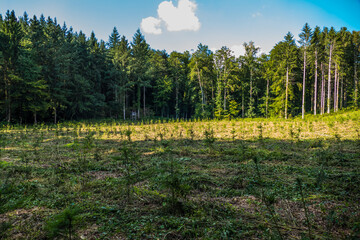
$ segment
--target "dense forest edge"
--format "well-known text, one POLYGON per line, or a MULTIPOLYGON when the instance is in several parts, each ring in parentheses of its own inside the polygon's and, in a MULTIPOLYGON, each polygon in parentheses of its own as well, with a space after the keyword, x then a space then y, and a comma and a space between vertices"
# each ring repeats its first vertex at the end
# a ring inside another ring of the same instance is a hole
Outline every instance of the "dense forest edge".
POLYGON ((359 85, 360 31, 350 32, 344 27, 337 31, 333 27, 320 29, 317 25, 314 29, 305 24, 297 42, 291 32, 287 33, 282 41, 278 42, 268 54, 260 54, 260 49, 252 42, 244 43, 245 54, 236 58, 230 49, 225 47, 213 52, 205 44, 199 44, 195 52, 168 52, 151 49, 143 34, 138 29, 131 42, 114 28, 107 42, 97 40, 94 31, 89 38, 82 31, 76 32, 65 24, 59 25, 56 19, 34 16, 30 19, 26 13, 17 18, 14 11, 7 11, 4 17, 0 15, 0 122, 17 123, 57 122, 70 120, 111 118, 120 119, 140 119, 162 117, 180 119, 203 118, 274 117, 287 118, 297 116, 304 118, 306 114, 327 114, 344 109, 357 109, 359 105, 359 85))

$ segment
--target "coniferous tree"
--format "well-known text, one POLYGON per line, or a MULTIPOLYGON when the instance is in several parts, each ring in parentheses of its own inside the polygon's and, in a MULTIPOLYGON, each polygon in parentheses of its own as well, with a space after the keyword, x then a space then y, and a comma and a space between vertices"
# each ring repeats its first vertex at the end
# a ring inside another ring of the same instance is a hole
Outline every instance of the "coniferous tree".
POLYGON ((293 85, 290 81, 295 78, 293 69, 294 70, 298 64, 298 50, 292 35, 289 31, 285 37, 283 41, 279 43, 271 50, 270 55, 270 60, 274 61, 274 65, 273 83, 271 86, 272 92, 275 97, 272 102, 272 109, 275 114, 283 115, 287 120, 288 116, 288 109, 293 106, 292 101, 294 98, 294 92, 293 85))
POLYGON ((354 105, 357 109, 359 106, 359 96, 358 98, 359 92, 359 88, 358 73, 358 69, 360 54, 360 31, 354 31, 352 32, 351 43, 351 50, 353 57, 352 55, 353 61, 352 59, 353 75, 353 82, 354 87, 353 94, 353 99, 354 105))
POLYGON ((255 115, 255 101, 253 96, 254 94, 254 79, 255 71, 256 71, 258 67, 258 63, 256 55, 259 52, 260 48, 256 47, 255 48, 254 42, 250 41, 249 43, 244 43, 243 45, 245 49, 245 53, 244 58, 246 68, 247 67, 249 74, 249 87, 250 85, 249 93, 250 97, 249 98, 249 108, 247 114, 248 117, 254 117, 255 115))
POLYGON ((4 19, 1 25, 1 30, 3 37, 3 42, 1 51, 3 56, 3 74, 4 88, 5 102, 4 100, 5 109, 6 121, 11 123, 12 115, 12 92, 14 87, 13 83, 20 79, 18 75, 17 77, 18 64, 21 48, 20 43, 23 36, 22 30, 20 25, 15 15, 15 11, 7 11, 4 19))
POLYGON ((197 104, 196 109, 196 115, 201 116, 206 118, 212 116, 211 109, 212 103, 211 99, 212 93, 215 89, 214 82, 214 73, 213 54, 206 45, 199 44, 196 52, 192 55, 191 60, 189 64, 190 70, 190 79, 193 81, 197 81, 200 92, 200 104, 197 104))
POLYGON ((318 114, 317 113, 317 109, 318 87, 318 57, 320 50, 320 35, 321 31, 319 27, 317 27, 319 26, 315 27, 311 41, 311 50, 313 51, 314 55, 314 70, 315 74, 314 85, 314 104, 313 102, 314 115, 318 114))
POLYGON ((307 53, 308 47, 309 47, 312 35, 310 26, 306 23, 304 27, 303 28, 302 33, 299 35, 300 39, 299 43, 300 43, 303 49, 303 56, 304 60, 303 69, 303 84, 302 89, 303 87, 302 98, 302 119, 304 119, 305 112, 305 108, 306 82, 306 67, 307 53))
POLYGON ((133 38, 132 47, 132 55, 133 59, 132 66, 132 73, 134 74, 136 85, 136 92, 137 100, 136 98, 137 113, 140 117, 141 97, 141 88, 143 88, 143 112, 146 117, 146 88, 150 86, 148 79, 146 75, 148 68, 148 60, 150 56, 150 50, 149 46, 146 42, 145 38, 142 34, 139 29, 138 29, 133 38))
POLYGON ((336 32, 334 28, 332 27, 326 36, 326 42, 328 50, 329 61, 328 68, 328 85, 327 104, 327 113, 330 113, 331 95, 331 74, 332 64, 333 58, 332 60, 333 51, 335 47, 336 39, 336 32))
POLYGON ((230 97, 230 89, 232 84, 231 77, 231 72, 234 66, 233 61, 233 57, 230 49, 226 47, 222 47, 220 50, 216 51, 214 60, 217 73, 217 82, 216 101, 216 105, 215 116, 220 118, 228 114, 228 102, 230 97))

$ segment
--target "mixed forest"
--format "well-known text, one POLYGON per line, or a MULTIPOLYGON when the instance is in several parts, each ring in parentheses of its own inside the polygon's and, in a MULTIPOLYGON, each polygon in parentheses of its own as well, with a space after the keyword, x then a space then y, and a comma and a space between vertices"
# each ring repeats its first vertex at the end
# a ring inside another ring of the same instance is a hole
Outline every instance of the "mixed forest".
POLYGON ((360 239, 360 133, 359 84, 360 32, 342 29, 311 27, 305 23, 298 42, 290 32, 267 54, 261 54, 254 42, 244 43, 245 52, 243 56, 235 57, 229 48, 224 47, 214 52, 201 43, 194 52, 168 52, 151 49, 139 29, 129 41, 114 28, 107 42, 99 41, 93 32, 90 37, 64 25, 60 26, 55 19, 25 15, 17 18, 14 11, 0 17, 0 239, 219 239, 360 239))
POLYGON ((286 118, 299 115, 331 113, 343 108, 359 107, 359 79, 360 35, 359 31, 350 32, 344 27, 337 31, 333 28, 312 28, 306 23, 297 42, 290 32, 285 35, 284 39, 276 44, 269 54, 260 54, 260 49, 252 42, 244 43, 245 54, 236 58, 230 49, 225 46, 213 53, 205 44, 200 44, 194 52, 170 52, 151 49, 139 29, 130 41, 120 34, 115 27, 107 42, 99 41, 93 32, 88 38, 83 32, 75 32, 65 24, 59 25, 56 19, 35 16, 31 18, 25 13, 22 17, 17 18, 14 11, 8 11, 5 15, 0 17, 0 95, 1 122, 35 123, 39 121, 53 122, 84 119, 107 118, 128 119, 132 117, 137 119, 155 116, 186 119, 195 118, 268 117, 272 116, 286 118))

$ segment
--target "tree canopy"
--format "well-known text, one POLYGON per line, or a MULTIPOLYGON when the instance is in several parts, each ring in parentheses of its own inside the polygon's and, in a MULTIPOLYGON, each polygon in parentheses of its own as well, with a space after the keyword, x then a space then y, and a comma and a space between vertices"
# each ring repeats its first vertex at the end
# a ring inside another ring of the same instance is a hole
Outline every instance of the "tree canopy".
POLYGON ((291 32, 287 33, 282 41, 278 42, 268 54, 260 54, 260 50, 254 42, 244 43, 245 52, 243 56, 235 57, 232 51, 225 46, 213 53, 206 44, 200 43, 196 51, 191 54, 187 51, 180 53, 155 50, 150 47, 141 31, 137 30, 131 42, 119 33, 115 26, 107 42, 97 40, 94 32, 88 37, 82 32, 75 32, 65 24, 61 27, 55 19, 35 16, 31 18, 25 13, 17 19, 14 11, 8 11, 4 17, 0 16, 0 121, 11 122, 23 122, 54 121, 99 118, 108 118, 129 119, 135 115, 137 119, 157 116, 179 118, 220 118, 269 116, 286 117, 309 113, 317 113, 324 114, 344 108, 359 106, 359 81, 360 35, 359 31, 349 32, 345 27, 337 31, 332 27, 322 29, 316 25, 313 31, 309 25, 305 24, 300 35, 299 47, 291 32))

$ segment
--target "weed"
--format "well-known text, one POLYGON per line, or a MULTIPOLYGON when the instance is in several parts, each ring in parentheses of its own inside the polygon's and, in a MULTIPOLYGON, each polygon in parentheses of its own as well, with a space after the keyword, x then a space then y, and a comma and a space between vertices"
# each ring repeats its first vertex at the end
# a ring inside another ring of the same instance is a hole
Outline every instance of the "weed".
POLYGON ((276 214, 274 210, 272 210, 271 206, 275 201, 275 196, 273 195, 267 196, 262 185, 263 185, 263 180, 260 172, 259 161, 259 157, 255 155, 254 158, 255 167, 256 173, 260 187, 260 194, 262 202, 265 205, 268 212, 271 216, 271 219, 269 220, 273 221, 275 227, 277 231, 278 235, 280 239, 284 239, 282 234, 280 230, 280 226, 278 222, 278 220, 276 214))
POLYGON ((307 207, 306 204, 304 196, 303 187, 303 183, 301 179, 300 178, 296 178, 297 185, 301 198, 301 200, 305 214, 306 222, 308 230, 308 235, 309 239, 312 239, 311 226, 309 215, 309 212, 307 207))
POLYGON ((214 132, 213 129, 208 128, 208 129, 204 131, 204 136, 205 136, 204 140, 203 140, 207 147, 208 147, 210 153, 211 152, 214 150, 214 143, 216 139, 214 136, 214 132))
POLYGON ((137 181, 136 177, 137 175, 138 161, 139 157, 136 153, 131 143, 127 143, 125 141, 119 149, 121 155, 113 157, 114 160, 120 163, 120 168, 121 166, 124 170, 125 191, 126 195, 126 202, 129 204, 131 201, 131 195, 132 185, 137 181))

